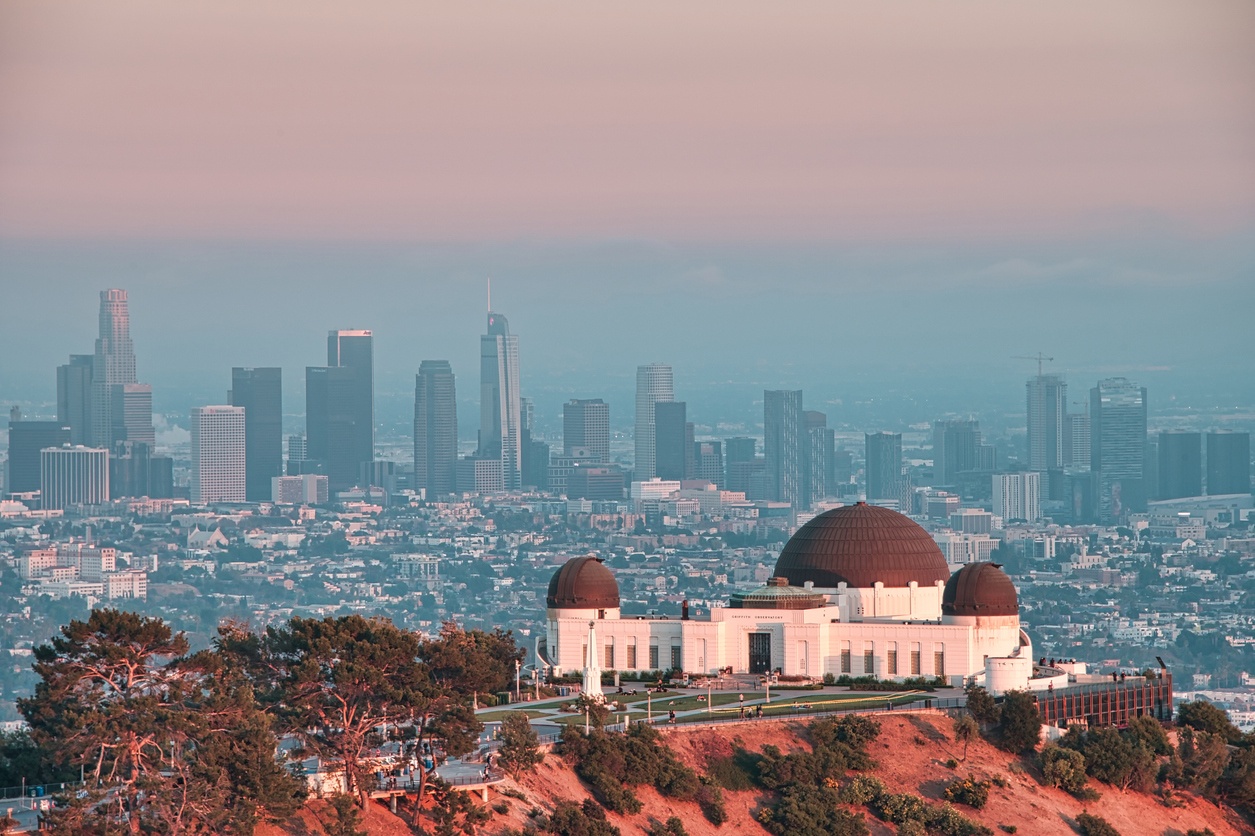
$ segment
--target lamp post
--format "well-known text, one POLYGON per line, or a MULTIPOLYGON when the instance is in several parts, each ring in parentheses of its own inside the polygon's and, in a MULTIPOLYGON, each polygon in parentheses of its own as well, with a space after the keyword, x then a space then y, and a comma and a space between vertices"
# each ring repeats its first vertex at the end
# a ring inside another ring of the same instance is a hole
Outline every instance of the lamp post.
POLYGON ((515 661, 516 675, 516 692, 515 696, 516 702, 521 702, 521 689, 520 684, 521 662, 517 658, 515 661))
POLYGON ((652 726, 652 691, 647 687, 647 724, 652 726))
POLYGON ((712 688, 710 680, 708 680, 708 692, 707 696, 708 716, 713 716, 712 705, 712 688))

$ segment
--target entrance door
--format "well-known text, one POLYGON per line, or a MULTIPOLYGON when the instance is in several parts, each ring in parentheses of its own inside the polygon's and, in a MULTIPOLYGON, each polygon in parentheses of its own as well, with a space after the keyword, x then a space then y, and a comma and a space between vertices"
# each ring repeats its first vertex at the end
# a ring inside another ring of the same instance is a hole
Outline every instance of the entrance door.
POLYGON ((771 660, 771 634, 764 632, 748 633, 749 641, 749 672, 753 674, 762 674, 767 673, 772 669, 771 660))

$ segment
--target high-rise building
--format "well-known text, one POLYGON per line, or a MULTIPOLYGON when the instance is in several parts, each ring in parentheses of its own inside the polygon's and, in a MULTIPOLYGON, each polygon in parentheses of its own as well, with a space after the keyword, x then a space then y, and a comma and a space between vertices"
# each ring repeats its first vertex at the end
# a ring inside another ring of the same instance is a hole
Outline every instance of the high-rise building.
POLYGON ((423 360, 416 376, 413 437, 414 449, 414 486, 426 490, 429 497, 453 493, 456 489, 458 428, 457 423, 455 377, 449 362, 445 360, 423 360))
POLYGON ((803 443, 802 469, 804 502, 809 507, 835 492, 836 483, 834 470, 835 450, 835 432, 827 426, 827 417, 824 413, 808 409, 803 414, 805 438, 803 443))
POLYGON ((129 330, 129 313, 127 292, 119 288, 100 292, 99 334, 93 358, 90 433, 95 447, 111 449, 115 441, 130 440, 153 445, 155 440, 152 419, 150 386, 137 382, 135 356, 129 330))
POLYGON ((330 479, 330 489, 333 493, 359 484, 374 458, 373 395, 373 336, 371 330, 332 330, 328 336, 328 366, 306 368, 307 457, 330 479))
POLYGON ((321 505, 329 502, 329 479, 324 475, 306 474, 297 476, 281 476, 272 478, 272 493, 271 500, 276 504, 304 504, 321 505))
POLYGON ((212 405, 193 408, 191 419, 191 454, 192 460, 191 499, 193 503, 246 502, 245 410, 241 407, 226 405, 212 405))
POLYGON ((79 446, 64 446, 43 449, 40 453, 41 464, 42 506, 44 510, 62 510, 75 505, 92 505, 106 502, 110 499, 109 478, 109 455, 106 449, 79 446))
POLYGON ((900 499, 902 491, 902 441, 901 434, 884 432, 865 434, 866 484, 868 501, 900 499))
POLYGON ((594 462, 603 464, 609 462, 609 414, 608 405, 602 399, 573 399, 563 406, 563 451, 565 456, 571 456, 574 448, 582 448, 588 450, 594 462))
POLYGON ((41 451, 47 448, 58 448, 71 443, 71 429, 58 421, 10 420, 8 444, 7 488, 10 493, 23 493, 41 490, 41 451))
POLYGON ((1147 435, 1147 391, 1124 378, 1111 378, 1100 381, 1090 392, 1091 452, 1091 469, 1097 473, 1099 493, 1097 510, 1102 523, 1116 522, 1128 514, 1144 511, 1146 507, 1145 458, 1147 435))
POLYGON ((1251 494, 1251 453, 1249 432, 1222 431, 1208 431, 1206 443, 1207 449, 1207 491, 1209 495, 1251 494))
POLYGON ((751 437, 733 437, 725 441, 726 490, 748 493, 755 472, 761 470, 763 466, 762 459, 757 456, 757 441, 751 437))
POLYGON ((132 497, 147 497, 157 499, 173 498, 173 459, 166 456, 153 456, 150 446, 142 442, 120 441, 115 444, 114 452, 109 460, 111 498, 132 497))
POLYGON ((272 494, 271 480, 283 474, 282 401, 282 380, 281 369, 276 367, 250 368, 235 367, 232 371, 232 387, 228 395, 228 403, 245 409, 246 499, 257 502, 269 500, 272 494))
POLYGON ((480 423, 477 458, 495 458, 501 461, 501 472, 504 488, 508 490, 518 489, 522 483, 522 423, 519 371, 518 336, 510 334, 507 319, 500 314, 490 311, 487 316, 487 332, 481 336, 480 423))
POLYGON ((307 437, 303 434, 293 434, 288 436, 287 447, 287 458, 286 475, 302 475, 305 471, 305 463, 308 459, 307 450, 307 437))
POLYGON ((1036 522, 1040 517, 1040 475, 1037 471, 995 474, 992 478, 993 512, 1007 520, 1023 520, 1027 522, 1036 522))
POLYGON ((954 485, 958 483, 960 473, 985 469, 982 465, 982 446, 979 422, 974 420, 940 420, 934 422, 934 482, 939 485, 954 485))
POLYGON ((1063 467, 1068 463, 1064 458, 1067 423, 1067 384, 1060 376, 1040 374, 1029 379, 1026 385, 1027 399, 1027 432, 1030 470, 1042 472, 1063 467))
POLYGON ((706 441, 694 443, 694 457, 695 469, 694 478, 711 482, 721 489, 725 486, 725 475, 722 445, 719 441, 706 441))
POLYGON ((797 511, 810 506, 804 497, 803 470, 804 450, 809 450, 809 438, 803 427, 802 390, 764 390, 764 447, 766 472, 771 499, 788 503, 797 511))
POLYGON ((71 444, 80 445, 87 443, 91 437, 90 423, 92 412, 92 379, 94 360, 94 355, 70 355, 70 363, 57 367, 58 422, 71 429, 71 444))
POLYGON ((674 401, 673 371, 670 365, 655 363, 638 367, 637 372, 635 415, 635 446, 634 479, 640 481, 656 477, 655 403, 674 401))
POLYGON ((656 475, 663 480, 684 480, 692 477, 693 435, 692 423, 687 422, 686 402, 677 401, 660 401, 654 404, 655 422, 655 463, 656 475))
POLYGON ((1163 499, 1202 496, 1202 436, 1199 432, 1176 431, 1160 432, 1158 447, 1157 499, 1163 499))
POLYGON ((1064 438, 1065 447, 1064 454, 1064 467, 1078 471, 1089 471, 1091 466, 1091 431, 1090 418, 1088 412, 1068 414, 1066 418, 1067 426, 1064 438))

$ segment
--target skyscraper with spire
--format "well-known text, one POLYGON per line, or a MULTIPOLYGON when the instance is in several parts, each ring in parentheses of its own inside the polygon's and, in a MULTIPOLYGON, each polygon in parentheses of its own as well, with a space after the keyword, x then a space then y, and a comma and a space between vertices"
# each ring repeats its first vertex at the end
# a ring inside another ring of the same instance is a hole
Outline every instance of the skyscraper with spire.
POLYGON ((486 333, 481 336, 481 382, 480 423, 477 458, 499 458, 501 462, 504 487, 508 490, 516 490, 522 486, 522 448, 518 337, 510 334, 507 319, 502 315, 492 311, 490 301, 486 333))
POLYGON ((152 446, 155 440, 152 419, 152 395, 150 385, 137 382, 135 357, 129 330, 129 313, 127 291, 120 289, 111 289, 100 292, 99 332, 92 363, 90 437, 94 447, 112 450, 115 443, 121 441, 141 442, 152 446))

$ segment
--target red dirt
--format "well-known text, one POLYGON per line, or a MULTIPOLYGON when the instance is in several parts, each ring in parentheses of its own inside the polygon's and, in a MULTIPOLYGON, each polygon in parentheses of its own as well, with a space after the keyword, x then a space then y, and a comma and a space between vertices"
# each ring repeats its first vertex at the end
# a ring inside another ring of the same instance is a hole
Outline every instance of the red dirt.
MULTIPOLYGON (((892 791, 916 793, 932 801, 940 800, 945 784, 957 777, 1006 778, 1007 787, 992 786, 987 806, 982 811, 956 805, 962 813, 1002 834, 999 825, 1013 826, 1023 836, 1075 836, 1074 817, 1084 810, 1107 819, 1123 836, 1184 836, 1187 830, 1209 828, 1218 836, 1249 836, 1255 832, 1228 811, 1195 796, 1178 793, 1179 806, 1168 808, 1157 797, 1090 782, 1101 794, 1099 801, 1084 803, 1061 791, 1041 785, 1015 758, 983 741, 974 742, 956 769, 946 768, 945 761, 962 756, 962 749, 949 738, 950 718, 931 714, 905 714, 881 719, 881 734, 869 749, 877 764, 874 772, 892 791)), ((650 787, 634 788, 644 807, 642 814, 627 817, 608 812, 608 818, 627 836, 643 834, 652 821, 678 816, 692 836, 762 836, 766 831, 756 822, 755 813, 765 804, 772 804, 772 796, 758 791, 724 792, 729 821, 717 828, 704 819, 695 803, 666 800, 650 787)), ((490 792, 490 805, 508 804, 508 813, 496 813, 480 832, 491 835, 525 827, 532 807, 550 813, 558 800, 582 801, 591 794, 561 758, 548 754, 543 765, 517 783, 509 781, 490 792), (526 800, 504 797, 499 789, 521 790, 526 800)), ((769 743, 787 751, 808 747, 801 722, 761 722, 702 729, 666 730, 666 738, 681 761, 701 771, 711 757, 731 754, 735 747, 757 752, 769 743)), ((378 804, 371 811, 367 829, 370 836, 404 836, 410 828, 378 804)), ((317 836, 324 832, 312 814, 303 811, 300 822, 281 829, 258 830, 259 836, 317 836)), ((865 814, 872 836, 894 836, 897 829, 865 814)))

